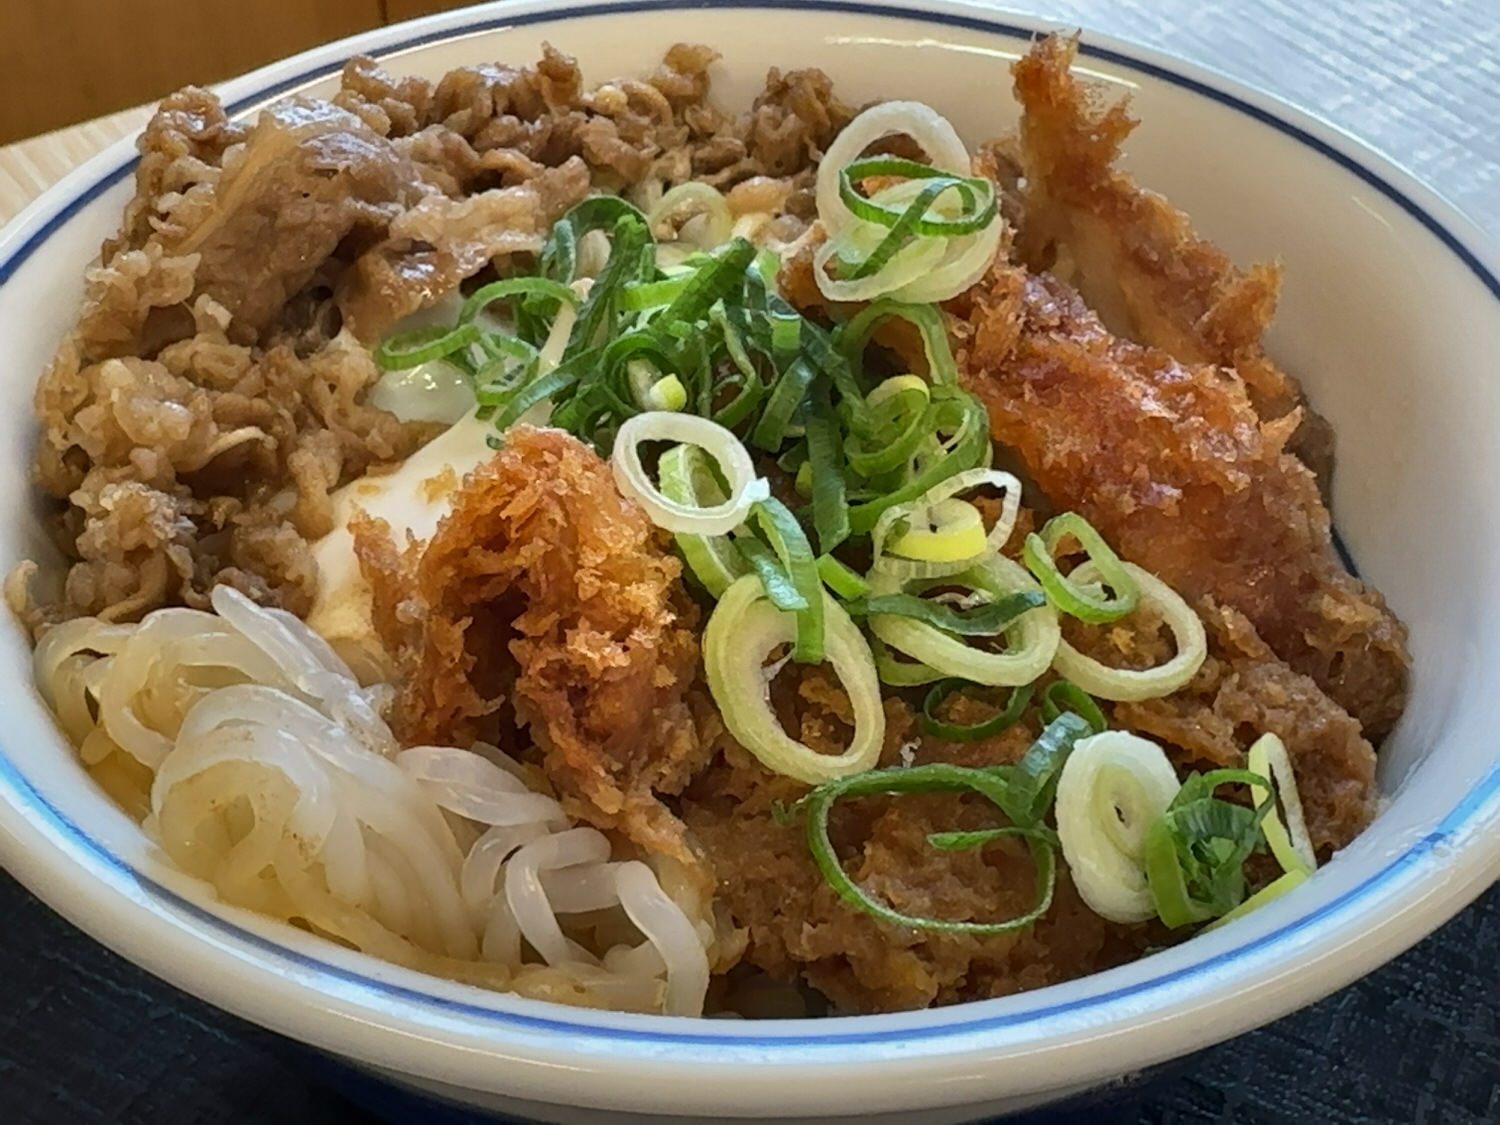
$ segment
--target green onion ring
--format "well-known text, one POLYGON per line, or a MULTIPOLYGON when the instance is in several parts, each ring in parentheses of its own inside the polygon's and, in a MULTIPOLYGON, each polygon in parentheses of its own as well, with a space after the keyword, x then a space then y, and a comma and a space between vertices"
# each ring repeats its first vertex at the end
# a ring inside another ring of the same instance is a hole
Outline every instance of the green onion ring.
POLYGON ((834 599, 819 588, 821 619, 825 624, 825 654, 848 697, 854 714, 854 733, 850 745, 840 754, 821 754, 788 736, 772 708, 762 663, 767 655, 794 640, 800 625, 768 601, 757 576, 747 574, 730 586, 710 616, 703 638, 704 667, 709 686, 730 734, 770 770, 813 785, 851 774, 862 774, 877 762, 885 736, 885 715, 869 646, 858 628, 834 599))
POLYGON ((1047 831, 1035 823, 1013 825, 1016 834, 1025 839, 1036 869, 1036 903, 1030 910, 1014 918, 992 923, 935 919, 905 914, 872 897, 847 873, 839 859, 829 833, 829 811, 841 799, 880 795, 895 796, 908 793, 979 793, 1003 811, 1012 800, 1007 779, 997 772, 939 764, 874 771, 822 784, 804 799, 808 845, 818 869, 839 897, 852 906, 888 925, 935 932, 989 935, 1014 932, 1033 924, 1050 910, 1056 879, 1056 855, 1047 831))
POLYGON ((909 224, 910 233, 927 236, 953 236, 975 233, 989 224, 998 215, 994 184, 982 177, 960 177, 918 162, 887 156, 874 156, 853 161, 840 170, 839 195, 846 207, 859 219, 893 229, 911 210, 896 211, 871 198, 860 194, 855 185, 867 178, 899 176, 911 180, 929 180, 932 186, 925 185, 916 198, 930 197, 909 224), (962 201, 962 213, 954 218, 931 217, 926 212, 947 191, 955 191, 962 201))
POLYGON ((382 371, 402 370, 445 357, 478 341, 482 331, 477 324, 465 323, 453 327, 429 326, 391 335, 382 340, 373 353, 374 362, 382 371))
MULTIPOLYGON (((1192 607, 1169 587, 1147 571, 1130 563, 1120 562, 1120 566, 1139 595, 1140 601, 1158 613, 1172 633, 1177 647, 1177 653, 1165 663, 1154 668, 1138 670, 1114 668, 1081 653, 1065 639, 1060 639, 1052 665, 1060 675, 1095 697, 1118 702, 1130 702, 1163 697, 1184 687, 1197 673, 1207 656, 1207 639, 1202 621, 1192 607)), ((1074 569, 1072 577, 1078 583, 1092 582, 1102 574, 1091 559, 1074 569)))
POLYGON ((1105 624, 1125 616, 1134 609, 1139 597, 1139 591, 1115 553, 1088 521, 1076 513, 1070 512, 1051 518, 1038 533, 1028 534, 1023 551, 1023 561, 1043 587, 1058 610, 1091 624, 1105 624), (1061 573, 1053 556, 1057 545, 1064 535, 1071 535, 1078 541, 1094 564, 1101 579, 1116 591, 1112 598, 1084 588, 1081 583, 1061 573))
MULTIPOLYGON (((711 458, 700 446, 680 443, 664 453, 658 463, 659 484, 662 494, 676 503, 710 507, 724 503, 728 498, 714 475, 711 458)), ((713 597, 719 598, 735 580, 746 572, 747 565, 742 555, 728 535, 711 536, 679 532, 673 537, 691 572, 713 597)))
POLYGON ((871 303, 835 330, 834 344, 851 366, 857 366, 876 331, 886 320, 902 320, 916 328, 922 338, 928 369, 928 379, 933 385, 958 386, 958 372, 952 353, 942 312, 934 306, 907 303, 884 297, 871 303))
POLYGON ((458 324, 466 324, 474 321, 487 306, 497 300, 512 297, 540 297, 577 306, 580 301, 579 295, 567 285, 542 277, 518 277, 489 283, 473 293, 465 300, 458 316, 458 324))
MULTIPOLYGON (((892 648, 943 673, 991 686, 1013 686, 1034 681, 1051 665, 1062 635, 1055 611, 1046 604, 1022 614, 1014 626, 1014 647, 1000 653, 984 651, 924 622, 893 615, 873 615, 867 620, 873 633, 892 648)), ((997 597, 1020 591, 1035 591, 1039 589, 1022 567, 1004 556, 990 556, 973 569, 949 580, 954 584, 985 591, 997 597)), ((900 592, 902 580, 873 571, 870 579, 875 595, 900 592)))
POLYGON ((954 636, 981 637, 998 636, 1013 626, 1021 615, 1045 605, 1046 599, 1039 590, 1019 590, 999 597, 968 610, 961 610, 911 594, 897 593, 871 596, 848 607, 853 616, 898 616, 915 620, 954 636))
POLYGON ((957 678, 947 678, 933 685, 924 699, 920 720, 921 728, 925 733, 946 741, 965 742, 983 741, 1008 729, 1020 720, 1031 700, 1034 686, 1024 684, 1013 687, 1005 707, 990 717, 975 724, 954 724, 938 718, 937 710, 945 700, 955 692, 972 685, 968 681, 957 678))
POLYGON ((1039 703, 1044 722, 1050 722, 1067 710, 1086 720, 1094 734, 1103 733, 1109 727, 1106 718, 1094 699, 1076 685, 1065 680, 1056 680, 1044 690, 1039 703))

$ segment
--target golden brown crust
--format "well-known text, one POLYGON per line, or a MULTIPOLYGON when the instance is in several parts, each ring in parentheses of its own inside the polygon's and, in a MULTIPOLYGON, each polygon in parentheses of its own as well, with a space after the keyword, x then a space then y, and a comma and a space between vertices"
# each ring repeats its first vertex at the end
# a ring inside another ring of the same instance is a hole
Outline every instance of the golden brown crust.
POLYGON ((1160 195, 1140 187, 1120 168, 1122 143, 1137 124, 1125 100, 1112 100, 1068 71, 1077 51, 1077 39, 1053 35, 1037 43, 1014 67, 1015 94, 1022 107, 1020 158, 1027 178, 1019 253, 1030 269, 1049 269, 1074 285, 1113 333, 1164 350, 1186 365, 1212 364, 1235 369, 1246 384, 1251 403, 1264 421, 1279 419, 1301 406, 1303 412, 1289 447, 1322 479, 1332 471, 1332 430, 1306 406, 1299 385, 1266 355, 1261 340, 1275 312, 1281 269, 1272 263, 1241 272, 1220 249, 1197 234, 1189 217, 1160 195))
POLYGON ((1018 278, 1011 272, 974 296, 973 342, 966 359, 973 386, 989 407, 996 439, 1018 451, 1044 492, 1056 503, 1084 511, 1125 554, 1158 573, 1193 599, 1210 594, 1245 613, 1279 654, 1312 675, 1379 737, 1389 729, 1404 699, 1405 665, 1404 632, 1377 595, 1346 574, 1332 550, 1328 518, 1307 469, 1284 451, 1288 424, 1262 424, 1234 373, 1180 364, 1165 354, 1112 338, 1072 291, 1052 278, 1018 278))
POLYGON ((966 384, 986 403, 995 440, 1017 456, 1042 493, 1057 507, 1082 512, 1123 556, 1152 571, 1192 601, 1210 596, 1244 614, 1278 655, 1307 675, 1361 722, 1368 737, 1376 741, 1388 732, 1404 706, 1408 662, 1404 629, 1378 595, 1347 574, 1333 549, 1329 519, 1309 470, 1285 450, 1290 423, 1262 423, 1234 372, 1179 363, 1168 354, 1112 337, 1075 291, 1055 279, 1000 265, 960 303, 959 357, 966 384))
POLYGON ((393 717, 404 742, 466 746, 483 739, 515 753, 527 751, 516 739, 529 737, 539 751, 545 772, 571 812, 603 828, 618 829, 647 852, 702 866, 681 825, 656 796, 680 789, 701 762, 701 749, 686 693, 697 677, 697 612, 682 594, 679 562, 658 545, 654 529, 637 505, 620 497, 606 463, 580 441, 560 431, 519 427, 508 432, 503 450, 464 481, 447 516, 417 561, 400 562, 386 536, 367 521, 357 529, 356 548, 375 595, 375 621, 387 646, 399 653, 404 674, 393 717))

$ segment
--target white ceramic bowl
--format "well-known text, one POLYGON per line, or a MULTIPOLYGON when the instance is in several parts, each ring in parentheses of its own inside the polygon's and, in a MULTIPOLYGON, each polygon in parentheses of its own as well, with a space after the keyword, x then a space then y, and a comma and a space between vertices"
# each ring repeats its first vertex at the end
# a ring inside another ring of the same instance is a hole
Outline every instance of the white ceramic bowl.
MULTIPOLYGON (((923 1121, 960 1120, 1055 1099, 1236 1034, 1320 998, 1413 944, 1500 877, 1500 489, 1500 258, 1477 230, 1410 176, 1319 121, 1196 68, 1131 46, 1087 36, 1081 66, 1132 95, 1143 125, 1130 143, 1131 165, 1144 182, 1164 191, 1240 262, 1280 256, 1288 278, 1272 348, 1339 431, 1336 518, 1355 559, 1411 626, 1416 688, 1405 720, 1382 754, 1380 781, 1389 802, 1370 829, 1300 891, 1229 927, 1116 970, 1030 994, 936 1011, 824 1021, 741 1023, 590 1013, 490 994, 398 969, 214 902, 202 887, 162 865, 135 826, 91 786, 31 689, 26 641, 8 618, 0 627, 0 853, 11 872, 70 920, 144 968, 221 1007, 384 1076, 461 1102, 563 1120, 589 1120, 592 1109, 722 1118, 922 1113, 923 1121)), ((330 92, 346 56, 370 52, 394 72, 430 75, 480 60, 532 61, 546 39, 577 55, 594 79, 647 69, 673 40, 709 41, 726 54, 715 81, 725 104, 744 105, 769 67, 822 66, 853 103, 879 96, 929 100, 975 142, 1013 122, 1007 68, 1040 23, 945 0, 764 0, 704 9, 686 0, 627 0, 581 6, 547 0, 512 0, 370 33, 275 65, 225 86, 225 99, 242 114, 291 91, 330 92)), ((83 270, 128 198, 134 151, 123 143, 77 171, 14 222, 0 240, 0 458, 0 568, 38 549, 26 470, 34 438, 29 403, 33 381, 76 312, 83 270)))

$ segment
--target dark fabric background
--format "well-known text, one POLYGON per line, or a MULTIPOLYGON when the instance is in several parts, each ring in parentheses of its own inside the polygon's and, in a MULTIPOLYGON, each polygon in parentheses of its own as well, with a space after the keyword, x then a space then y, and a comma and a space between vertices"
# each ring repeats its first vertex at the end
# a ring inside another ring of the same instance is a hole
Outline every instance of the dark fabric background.
MULTIPOLYGON (((0 1122, 4 1125, 194 1125, 208 1123, 376 1125, 376 1119, 351 1106, 306 1072, 304 1061, 284 1041, 208 1007, 137 970, 63 922, 7 877, 0 876, 0 965, 0 1122)), ((1334 1122, 1500 1123, 1500 888, 1495 889, 1420 946, 1345 991, 1266 1029, 1204 1052, 1111 1109, 1080 1115, 1078 1120, 1151 1123, 1334 1122)))

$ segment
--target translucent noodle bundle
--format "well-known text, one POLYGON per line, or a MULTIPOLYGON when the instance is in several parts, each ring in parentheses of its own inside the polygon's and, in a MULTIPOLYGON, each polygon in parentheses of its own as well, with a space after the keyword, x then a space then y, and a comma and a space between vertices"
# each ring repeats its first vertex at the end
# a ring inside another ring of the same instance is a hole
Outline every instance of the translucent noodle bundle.
POLYGON ((384 959, 442 976, 542 999, 604 1008, 700 1015, 709 978, 710 910, 677 871, 661 871, 672 897, 646 862, 613 860, 610 839, 593 828, 574 826, 553 797, 528 783, 526 769, 492 746, 401 748, 379 711, 384 688, 363 688, 325 642, 293 615, 261 607, 223 585, 212 594, 215 612, 161 609, 134 627, 81 618, 48 632, 34 652, 38 688, 95 777, 143 826, 180 868, 210 883, 224 901, 290 921, 384 959))

